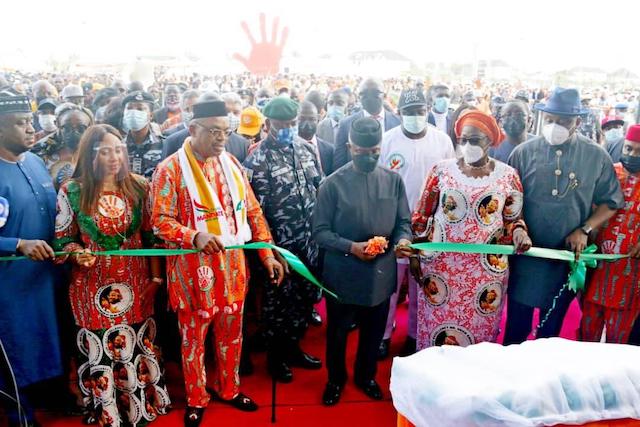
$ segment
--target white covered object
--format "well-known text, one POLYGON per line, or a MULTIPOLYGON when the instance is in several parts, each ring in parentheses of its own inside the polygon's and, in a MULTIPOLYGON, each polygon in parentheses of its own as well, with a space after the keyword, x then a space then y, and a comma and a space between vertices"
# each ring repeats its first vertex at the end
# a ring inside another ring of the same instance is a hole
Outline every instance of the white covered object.
POLYGON ((481 343, 464 348, 454 346, 432 347, 405 358, 396 357, 393 362, 390 388, 395 409, 417 426, 454 426, 459 427, 484 426, 531 426, 552 425, 560 423, 577 424, 606 419, 640 418, 640 346, 577 342, 556 338, 528 341, 520 345, 503 346, 491 343, 481 343))

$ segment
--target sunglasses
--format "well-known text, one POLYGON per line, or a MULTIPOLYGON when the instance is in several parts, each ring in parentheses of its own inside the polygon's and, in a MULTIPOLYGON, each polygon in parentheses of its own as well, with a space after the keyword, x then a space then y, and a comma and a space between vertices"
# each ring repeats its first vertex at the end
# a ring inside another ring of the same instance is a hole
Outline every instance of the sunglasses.
POLYGON ((471 145, 479 145, 486 138, 482 137, 460 137, 459 136, 458 141, 460 144, 464 144, 468 143, 471 145))

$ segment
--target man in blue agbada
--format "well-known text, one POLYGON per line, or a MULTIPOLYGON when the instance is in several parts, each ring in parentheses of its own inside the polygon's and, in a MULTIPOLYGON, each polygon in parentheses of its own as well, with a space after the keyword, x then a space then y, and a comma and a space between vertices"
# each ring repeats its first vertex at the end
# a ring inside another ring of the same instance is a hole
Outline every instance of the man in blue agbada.
MULTIPOLYGON (((42 160, 28 150, 35 144, 35 131, 33 127, 30 103, 27 97, 0 92, 0 199, 6 199, 4 224, 0 229, 0 257, 12 255, 27 256, 27 260, 0 262, 0 340, 6 352, 7 358, 0 358, 0 389, 16 398, 12 375, 19 391, 20 403, 29 425, 37 425, 32 407, 27 399, 29 387, 41 381, 59 376, 63 373, 60 350, 54 291, 56 272, 53 262, 54 253, 49 244, 54 234, 56 211, 56 195, 51 178, 42 160)), ((19 425, 19 416, 17 403, 4 403, 11 425, 19 425)))

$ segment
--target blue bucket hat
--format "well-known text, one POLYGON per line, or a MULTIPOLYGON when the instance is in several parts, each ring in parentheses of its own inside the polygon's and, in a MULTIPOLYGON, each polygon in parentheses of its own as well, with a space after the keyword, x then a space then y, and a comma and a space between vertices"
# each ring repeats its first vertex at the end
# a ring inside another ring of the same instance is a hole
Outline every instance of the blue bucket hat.
POLYGON ((563 116, 579 116, 589 113, 589 110, 582 107, 579 92, 574 88, 567 89, 559 87, 554 90, 554 91, 546 104, 535 104, 534 109, 551 114, 563 116))

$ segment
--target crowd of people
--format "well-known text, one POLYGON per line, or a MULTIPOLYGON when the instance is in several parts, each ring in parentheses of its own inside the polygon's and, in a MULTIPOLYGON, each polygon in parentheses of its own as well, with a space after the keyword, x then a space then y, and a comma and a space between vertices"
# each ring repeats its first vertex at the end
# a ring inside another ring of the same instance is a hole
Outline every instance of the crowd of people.
POLYGON ((256 77, 246 74, 236 76, 172 78, 160 73, 151 87, 135 80, 126 85, 107 76, 79 76, 15 74, 0 78, 0 257, 23 256, 0 260, 0 340, 6 352, 0 390, 11 390, 15 379, 15 402, 6 401, 5 410, 11 423, 36 425, 34 391, 46 379, 78 377, 77 388, 66 381, 56 382, 64 406, 76 407, 86 425, 146 425, 172 408, 163 370, 167 360, 181 361, 186 393, 185 426, 198 426, 211 399, 248 412, 259 406, 240 390, 240 376, 252 374, 251 352, 266 348, 269 374, 283 384, 295 380, 292 368, 322 369, 322 359, 301 348, 307 329, 324 321, 314 307, 324 296, 326 303, 326 383, 321 398, 324 405, 337 405, 347 381, 346 348, 349 331, 360 330, 352 381, 372 400, 384 397, 376 378, 377 361, 388 357, 398 304, 408 298, 408 332, 401 356, 434 346, 496 342, 508 295, 505 344, 521 344, 533 332, 536 337, 557 337, 570 304, 578 296, 583 311, 579 340, 640 344, 639 297, 640 126, 635 119, 637 93, 631 90, 554 88, 550 90, 502 85, 427 85, 424 80, 305 76, 256 77), (532 257, 414 250, 410 244, 424 242, 511 244, 520 255, 533 246, 574 251, 577 257, 593 242, 602 253, 631 255, 627 258, 598 264, 579 295, 566 287, 569 263, 532 257), (312 283, 294 273, 278 251, 229 249, 250 242, 270 243, 293 252, 337 297, 322 294, 312 283), (159 248, 197 250, 168 256, 130 256, 116 251, 159 248), (216 373, 208 385, 204 366, 209 345, 216 373), (536 307, 545 319, 539 326, 532 323, 536 307))

